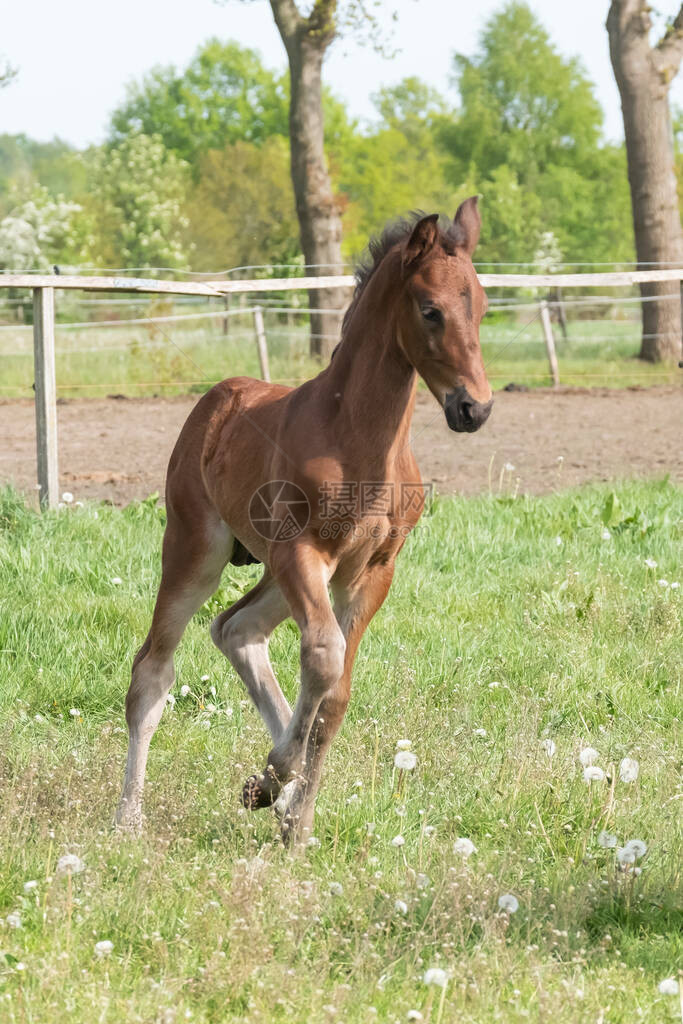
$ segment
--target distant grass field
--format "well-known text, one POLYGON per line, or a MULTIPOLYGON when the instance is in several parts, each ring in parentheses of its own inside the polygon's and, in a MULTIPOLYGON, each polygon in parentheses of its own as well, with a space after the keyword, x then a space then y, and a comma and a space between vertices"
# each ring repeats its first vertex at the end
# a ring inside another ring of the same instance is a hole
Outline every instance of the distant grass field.
MULTIPOLYGON (((260 376, 251 314, 231 318, 229 335, 223 335, 221 320, 196 321, 79 329, 57 327, 57 383, 59 396, 70 397, 123 393, 127 395, 172 394, 206 390, 211 384, 226 377, 239 375, 260 376)), ((611 387, 676 383, 680 370, 644 363, 635 359, 640 346, 639 325, 633 321, 579 320, 570 323, 568 342, 555 327, 561 383, 568 386, 611 387)), ((547 386, 551 381, 540 322, 531 311, 520 314, 520 322, 484 321, 481 334, 483 352, 492 386, 497 389, 511 382, 532 387, 547 386)), ((321 367, 308 354, 308 328, 301 324, 286 325, 270 310, 265 316, 272 379, 294 384, 315 375, 321 367)), ((30 396, 33 374, 31 327, 0 329, 0 397, 30 396)))
MULTIPOLYGON (((227 568, 220 592, 194 617, 178 654, 174 705, 166 710, 152 747, 146 798, 147 829, 138 842, 111 832, 125 755, 123 705, 131 658, 147 631, 157 579, 164 512, 150 501, 119 510, 96 504, 38 516, 7 490, 0 499, 0 1018, 16 1024, 95 1024, 256 1021, 290 1024, 401 1022, 664 1022, 680 1020, 679 999, 657 989, 683 965, 681 897, 681 630, 680 550, 683 494, 664 481, 589 488, 544 498, 438 499, 404 549, 390 597, 371 625, 358 657, 351 708, 328 761, 315 829, 320 845, 296 857, 282 850, 271 813, 248 814, 238 805, 242 782, 269 750, 266 733, 235 674, 210 642, 207 627, 213 615, 254 583, 260 567, 227 568), (601 831, 647 844, 647 854, 623 871, 597 838, 601 831), (392 764, 398 739, 411 739, 418 766, 400 779, 392 764), (594 746, 606 778, 586 783, 578 753, 594 746), (85 869, 72 877, 55 869, 66 852, 81 857, 85 869), (622 782, 618 767, 625 756, 641 764, 637 781, 622 782), (457 837, 469 838, 477 848, 468 859, 453 850, 457 837), (431 967, 446 971, 446 988, 424 984, 431 967), (514 914, 499 910, 498 900, 509 893, 520 903, 514 914), (98 958, 94 945, 107 939, 114 950, 98 958)), ((284 623, 273 636, 272 658, 288 697, 296 695, 298 631, 284 623)))

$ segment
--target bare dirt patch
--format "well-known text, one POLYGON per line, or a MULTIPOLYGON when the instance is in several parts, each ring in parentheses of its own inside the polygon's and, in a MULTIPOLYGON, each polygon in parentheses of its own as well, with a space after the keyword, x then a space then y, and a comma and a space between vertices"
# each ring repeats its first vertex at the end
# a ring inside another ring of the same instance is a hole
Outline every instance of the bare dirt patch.
MULTIPOLYGON (((413 447, 425 481, 433 481, 440 492, 472 495, 498 489, 503 468, 503 487, 523 493, 540 494, 584 483, 628 477, 670 477, 683 482, 683 453, 681 447, 683 400, 681 389, 670 388, 498 392, 489 422, 475 435, 456 435, 447 428, 443 415, 429 395, 419 393, 413 425, 413 447)), ((107 499, 119 505, 163 491, 167 462, 179 431, 197 397, 122 399, 75 399, 58 403, 60 488, 72 492, 76 499, 107 499)), ((0 483, 11 483, 26 494, 35 494, 35 434, 33 404, 29 399, 0 402, 0 483)))

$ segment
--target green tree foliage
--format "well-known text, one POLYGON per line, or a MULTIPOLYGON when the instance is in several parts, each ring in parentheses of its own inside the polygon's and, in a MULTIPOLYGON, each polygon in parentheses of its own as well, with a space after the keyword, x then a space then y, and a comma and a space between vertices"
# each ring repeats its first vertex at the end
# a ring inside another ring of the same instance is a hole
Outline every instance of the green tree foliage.
POLYGON ((58 138, 48 142, 37 142, 22 134, 16 135, 0 135, 0 213, 7 213, 12 203, 12 193, 18 190, 22 193, 27 193, 41 185, 55 198, 61 194, 69 200, 79 199, 86 187, 86 166, 82 153, 58 138))
POLYGON ((625 167, 621 151, 601 144, 602 114, 591 84, 578 61, 560 56, 544 28, 526 3, 512 0, 490 18, 480 37, 479 51, 473 59, 456 54, 455 65, 460 101, 458 116, 449 124, 441 123, 441 140, 449 152, 450 180, 457 187, 465 179, 475 182, 484 199, 484 229, 480 258, 506 261, 531 259, 541 233, 552 229, 567 260, 631 259, 633 248, 625 167))
POLYGON ((367 134, 355 133, 347 142, 342 152, 333 152, 332 161, 333 175, 344 205, 344 252, 349 257, 357 256, 367 243, 368 236, 379 231, 387 220, 412 209, 449 209, 453 202, 453 189, 447 178, 446 156, 439 142, 438 129, 449 115, 446 101, 435 91, 416 78, 410 76, 393 87, 382 90, 372 98, 380 116, 378 124, 367 134))
POLYGON ((101 261, 110 266, 134 267, 181 268, 187 265, 187 256, 183 246, 182 235, 187 225, 183 210, 186 192, 188 172, 187 165, 165 147, 160 137, 134 131, 116 143, 104 147, 94 155, 90 188, 90 198, 97 225, 101 261))
POLYGON ((484 170, 506 163, 521 179, 541 173, 551 165, 581 166, 598 143, 602 126, 602 111, 578 60, 564 58, 557 52, 548 34, 526 3, 513 0, 490 18, 481 35, 479 53, 472 59, 457 54, 454 59, 462 110, 451 134, 456 162, 464 157, 484 170))
POLYGON ((29 194, 22 196, 17 192, 12 193, 13 202, 9 213, 0 220, 0 268, 18 272, 50 270, 54 263, 77 263, 87 256, 89 239, 86 231, 87 219, 82 216, 83 210, 78 204, 66 201, 63 197, 52 198, 47 189, 39 185, 29 194))
POLYGON ((222 150, 227 144, 242 140, 258 143, 275 134, 288 136, 288 100, 285 76, 266 69, 255 51, 233 42, 224 43, 212 38, 201 47, 187 69, 181 72, 173 67, 157 67, 139 83, 128 86, 126 101, 112 115, 111 134, 113 140, 125 139, 132 131, 159 136, 167 149, 175 153, 197 172, 201 156, 210 149, 222 150))
POLYGON ((280 136, 273 136, 260 146, 240 140, 219 150, 211 150, 202 157, 198 185, 191 190, 186 210, 188 224, 187 237, 193 249, 193 265, 197 270, 214 271, 231 267, 258 265, 266 262, 290 263, 298 257, 300 250, 298 225, 289 175, 289 153, 286 141, 280 136))

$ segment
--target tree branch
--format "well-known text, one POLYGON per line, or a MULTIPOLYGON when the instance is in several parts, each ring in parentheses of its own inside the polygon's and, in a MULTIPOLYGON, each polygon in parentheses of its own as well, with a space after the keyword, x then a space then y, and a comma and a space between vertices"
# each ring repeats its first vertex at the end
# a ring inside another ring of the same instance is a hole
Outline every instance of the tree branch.
POLYGON ((644 41, 649 50, 647 36, 651 27, 651 21, 647 0, 612 0, 607 17, 606 26, 610 37, 617 36, 624 41, 636 42, 636 39, 640 45, 644 41))
POLYGON ((664 78, 667 84, 671 82, 678 72, 683 54, 683 3, 675 19, 654 49, 654 58, 657 69, 664 78))
POLYGON ((303 28, 305 21, 302 17, 298 9, 294 0, 270 0, 270 4, 277 27, 284 41, 291 40, 303 28))
POLYGON ((12 67, 9 62, 5 62, 4 66, 0 67, 0 90, 6 86, 17 76, 18 72, 17 68, 12 67))
POLYGON ((307 34, 314 37, 319 41, 321 48, 326 49, 331 43, 336 35, 337 27, 336 22, 337 0, 316 0, 309 16, 306 20, 307 34))

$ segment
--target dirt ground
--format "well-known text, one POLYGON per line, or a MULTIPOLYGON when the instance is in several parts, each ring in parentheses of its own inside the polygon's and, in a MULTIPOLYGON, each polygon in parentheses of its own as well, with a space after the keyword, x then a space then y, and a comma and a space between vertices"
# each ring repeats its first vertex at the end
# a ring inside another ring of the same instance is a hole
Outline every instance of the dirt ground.
MULTIPOLYGON (((621 390, 498 392, 489 422, 475 435, 452 434, 432 397, 420 393, 413 423, 413 446, 424 481, 433 481, 440 493, 477 494, 500 488, 507 490, 538 494, 593 481, 603 481, 627 476, 658 477, 668 474, 683 482, 683 392, 675 387, 621 390)), ((166 398, 120 399, 113 398, 60 401, 58 408, 60 490, 72 492, 75 500, 106 499, 120 505, 163 489, 168 459, 179 431, 197 396, 166 398)), ((29 400, 0 401, 0 483, 10 482, 27 494, 35 495, 35 435, 33 403, 29 400)))

